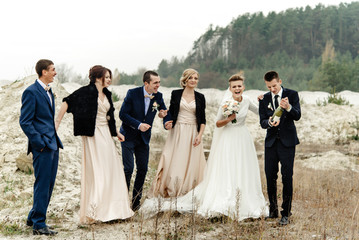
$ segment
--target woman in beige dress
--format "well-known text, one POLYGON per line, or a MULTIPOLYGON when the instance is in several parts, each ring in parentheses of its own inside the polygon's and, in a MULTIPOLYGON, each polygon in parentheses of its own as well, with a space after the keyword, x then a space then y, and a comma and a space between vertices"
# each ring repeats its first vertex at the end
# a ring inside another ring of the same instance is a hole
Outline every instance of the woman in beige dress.
POLYGON ((82 136, 83 147, 82 158, 81 192, 80 211, 80 223, 93 223, 98 221, 105 222, 117 219, 125 219, 130 217, 134 214, 130 207, 130 203, 124 173, 122 162, 118 154, 112 137, 117 136, 120 141, 124 141, 124 136, 117 131, 115 124, 114 113, 114 109, 111 97, 111 92, 106 88, 111 84, 112 78, 111 70, 99 65, 90 68, 89 76, 90 80, 90 84, 80 88, 64 99, 55 124, 57 130, 66 111, 73 114, 75 136, 82 136))
POLYGON ((158 195, 165 198, 181 196, 185 194, 195 187, 198 183, 202 181, 204 171, 206 164, 202 141, 202 137, 205 127, 206 122, 205 115, 205 108, 206 104, 204 95, 194 90, 197 87, 199 76, 198 72, 193 69, 186 69, 183 73, 180 82, 183 89, 172 91, 170 103, 169 112, 172 120, 169 133, 159 163, 157 173, 149 193, 149 197, 158 197, 158 195))

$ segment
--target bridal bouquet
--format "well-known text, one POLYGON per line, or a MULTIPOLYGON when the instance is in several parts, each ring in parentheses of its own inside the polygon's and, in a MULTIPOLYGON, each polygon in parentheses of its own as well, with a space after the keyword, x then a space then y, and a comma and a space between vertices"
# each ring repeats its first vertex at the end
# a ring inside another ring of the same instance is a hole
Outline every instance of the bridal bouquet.
MULTIPOLYGON (((224 116, 227 117, 232 114, 235 113, 237 114, 239 111, 239 102, 234 100, 227 100, 222 107, 223 113, 224 116)), ((235 119, 231 121, 233 122, 231 123, 235 123, 238 121, 235 119)))

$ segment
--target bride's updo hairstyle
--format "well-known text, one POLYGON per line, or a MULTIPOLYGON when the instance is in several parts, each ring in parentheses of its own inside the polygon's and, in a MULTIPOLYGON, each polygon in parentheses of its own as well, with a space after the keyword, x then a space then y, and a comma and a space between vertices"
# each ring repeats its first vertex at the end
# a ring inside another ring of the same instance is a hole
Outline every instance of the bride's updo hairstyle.
POLYGON ((186 87, 188 79, 194 74, 197 74, 199 79, 200 74, 199 76, 199 73, 195 70, 190 68, 185 70, 184 71, 180 79, 180 85, 184 88, 186 87))
POLYGON ((237 81, 239 80, 244 82, 244 77, 242 73, 243 72, 238 72, 240 73, 237 73, 231 76, 228 81, 229 81, 229 85, 232 83, 230 82, 237 81))
POLYGON ((111 80, 112 78, 112 74, 111 70, 107 68, 100 65, 96 65, 92 67, 91 67, 89 71, 89 78, 91 83, 95 83, 96 81, 96 79, 102 79, 102 85, 104 85, 105 76, 106 72, 109 72, 111 80))

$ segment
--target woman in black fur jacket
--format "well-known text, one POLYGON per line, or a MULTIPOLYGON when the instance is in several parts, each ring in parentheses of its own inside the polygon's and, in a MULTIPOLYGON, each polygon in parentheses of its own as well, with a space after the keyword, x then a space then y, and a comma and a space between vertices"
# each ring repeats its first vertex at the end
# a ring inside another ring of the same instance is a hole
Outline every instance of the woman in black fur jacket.
POLYGON ((111 97, 111 92, 106 88, 111 84, 112 78, 112 74, 110 70, 100 65, 96 65, 90 69, 89 75, 90 81, 89 85, 80 88, 64 99, 55 124, 57 130, 66 111, 73 114, 74 130, 74 136, 82 136, 83 147, 82 162, 81 190, 80 213, 80 223, 106 222, 112 220, 129 218, 134 214, 130 207, 128 191, 124 174, 122 161, 120 159, 115 145, 112 136, 117 136, 120 141, 124 141, 124 137, 116 128, 114 116, 114 109, 111 97))

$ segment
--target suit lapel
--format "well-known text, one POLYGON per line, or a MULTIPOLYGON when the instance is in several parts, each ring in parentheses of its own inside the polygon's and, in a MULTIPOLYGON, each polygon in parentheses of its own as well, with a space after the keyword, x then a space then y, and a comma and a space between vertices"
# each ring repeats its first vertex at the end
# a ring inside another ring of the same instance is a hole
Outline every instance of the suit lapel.
MULTIPOLYGON (((44 97, 50 108, 51 109, 53 110, 53 106, 52 108, 51 103, 46 91, 37 81, 36 79, 35 85, 42 96, 44 97)), ((52 93, 51 94, 52 96, 52 93)))
POLYGON ((139 87, 138 90, 139 100, 140 98, 139 102, 140 106, 139 106, 142 111, 144 117, 146 115, 145 112, 145 107, 144 98, 143 87, 139 87))
POLYGON ((271 111, 274 111, 275 109, 274 104, 273 106, 272 96, 270 92, 269 91, 268 98, 267 96, 268 100, 268 104, 269 102, 268 106, 270 103, 271 109, 271 111))
POLYGON ((282 94, 281 99, 282 99, 286 97, 287 97, 287 92, 285 88, 283 86, 282 89, 282 94))
MULTIPOLYGON (((282 94, 281 99, 286 98, 284 97, 288 97, 288 92, 283 86, 282 88, 282 94)), ((283 114, 287 114, 287 111, 283 111, 283 114)), ((283 122, 285 118, 282 118, 282 120, 283 122)))
POLYGON ((150 100, 149 106, 148 107, 146 117, 150 112, 151 110, 152 112, 152 107, 155 100, 156 100, 156 96, 157 95, 153 94, 154 97, 151 99, 150 100))
POLYGON ((52 101, 52 107, 53 115, 55 112, 55 100, 54 95, 52 91, 52 89, 50 89, 50 93, 52 101))
POLYGON ((273 100, 270 94, 270 100, 269 98, 270 102, 270 103, 274 112, 275 108, 275 107, 273 103, 273 100))

